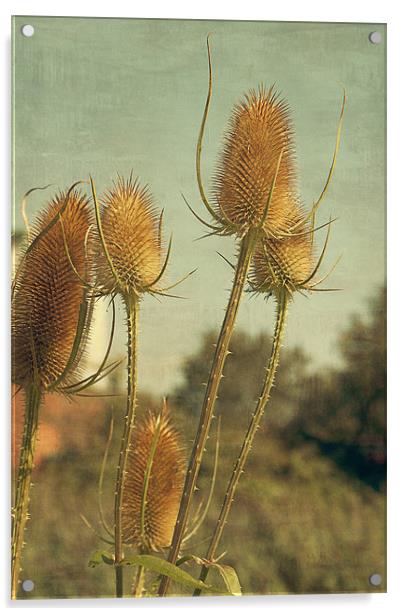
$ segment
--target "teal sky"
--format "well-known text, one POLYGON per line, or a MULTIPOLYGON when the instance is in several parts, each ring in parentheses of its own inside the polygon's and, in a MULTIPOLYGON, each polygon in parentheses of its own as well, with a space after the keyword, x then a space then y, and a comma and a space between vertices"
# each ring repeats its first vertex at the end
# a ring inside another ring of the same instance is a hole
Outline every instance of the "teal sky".
MULTIPOLYGON (((14 207, 16 229, 23 228, 18 206, 24 193, 31 187, 52 183, 63 188, 92 173, 100 193, 118 173, 127 174, 132 170, 151 188, 159 205, 165 208, 165 232, 175 234, 168 276, 171 282, 197 266, 198 272, 177 290, 189 299, 143 300, 139 365, 141 385, 163 395, 179 380, 182 360, 198 348, 201 333, 208 328, 219 329, 231 282, 231 270, 216 253, 217 249, 231 258, 235 251, 234 239, 213 238, 195 241, 205 231, 184 206, 181 191, 202 215, 194 171, 195 146, 207 88, 206 34, 210 33, 214 70, 214 91, 205 140, 203 171, 207 188, 222 142, 223 132, 232 107, 251 86, 275 84, 290 104, 295 129, 300 191, 308 208, 320 193, 330 165, 344 84, 347 92, 347 105, 340 151, 334 178, 317 221, 325 222, 331 214, 339 219, 333 226, 324 272, 342 252, 342 260, 326 285, 344 289, 336 293, 315 293, 308 299, 297 297, 290 311, 286 345, 302 344, 316 367, 338 362, 335 340, 352 312, 365 309, 366 301, 385 280, 385 90, 386 32, 385 25, 269 22, 234 22, 75 18, 14 17, 14 207), (22 37, 20 27, 27 22, 36 27, 33 38, 22 37), (383 34, 381 45, 371 45, 367 36, 375 29, 383 34)), ((238 326, 254 333, 273 328, 273 304, 246 297, 240 309, 238 326)), ((31 215, 43 204, 44 193, 35 193, 29 203, 31 215)), ((316 239, 320 245, 324 236, 319 232, 316 239)), ((117 345, 125 340, 121 330, 117 345)))

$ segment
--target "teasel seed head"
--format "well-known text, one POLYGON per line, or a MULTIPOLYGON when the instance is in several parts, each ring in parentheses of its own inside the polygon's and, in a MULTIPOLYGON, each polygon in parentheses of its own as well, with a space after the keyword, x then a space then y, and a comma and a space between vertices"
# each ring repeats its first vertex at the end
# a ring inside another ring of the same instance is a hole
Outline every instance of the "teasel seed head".
POLYGON ((165 412, 158 415, 149 413, 133 433, 123 492, 122 525, 124 542, 142 549, 158 551, 170 545, 183 489, 185 470, 185 455, 179 440, 179 436, 165 412))
POLYGON ((305 282, 310 276, 314 266, 314 250, 310 228, 306 224, 299 232, 287 238, 277 240, 264 236, 259 242, 253 258, 252 277, 253 289, 264 293, 277 295, 280 289, 284 289, 291 294, 296 290, 305 287, 305 282))
POLYGON ((14 383, 24 388, 34 383, 42 390, 49 389, 62 378, 61 385, 71 382, 83 351, 89 329, 84 330, 72 361, 72 353, 79 325, 79 315, 84 302, 88 322, 92 304, 89 296, 79 277, 86 278, 91 274, 92 265, 91 230, 91 216, 88 199, 77 190, 57 193, 39 216, 33 228, 33 239, 23 252, 16 276, 12 305, 12 378, 14 383), (76 272, 72 267, 73 262, 76 272))
POLYGON ((246 95, 244 100, 234 108, 225 137, 224 149, 215 175, 213 196, 217 215, 225 218, 237 231, 242 236, 252 228, 262 228, 270 237, 282 236, 289 226, 291 219, 295 217, 298 204, 295 188, 294 154, 292 129, 287 104, 280 98, 272 86, 268 91, 261 87, 257 91, 252 90, 246 95))
POLYGON ((328 273, 320 279, 315 280, 326 251, 330 234, 331 225, 334 220, 315 228, 316 213, 329 187, 334 171, 339 147, 347 93, 343 90, 342 104, 337 129, 335 146, 332 160, 326 181, 320 195, 313 205, 308 214, 304 213, 299 200, 295 195, 290 202, 291 206, 286 223, 280 234, 274 234, 266 227, 267 234, 260 238, 256 252, 253 257, 253 270, 250 289, 254 292, 262 292, 278 298, 285 293, 290 296, 296 291, 334 291, 339 289, 317 288, 331 273, 339 261, 339 257, 328 273), (326 238, 320 255, 316 263, 314 255, 314 232, 327 226, 326 238))
POLYGON ((119 175, 113 187, 104 194, 100 201, 102 206, 101 215, 102 228, 106 246, 111 263, 102 254, 99 259, 100 263, 98 273, 99 283, 109 292, 117 292, 126 297, 134 294, 138 296, 152 288, 155 283, 160 277, 163 259, 163 252, 161 232, 161 218, 155 206, 154 199, 147 186, 142 187, 137 179, 132 179, 132 173, 127 181, 119 175))

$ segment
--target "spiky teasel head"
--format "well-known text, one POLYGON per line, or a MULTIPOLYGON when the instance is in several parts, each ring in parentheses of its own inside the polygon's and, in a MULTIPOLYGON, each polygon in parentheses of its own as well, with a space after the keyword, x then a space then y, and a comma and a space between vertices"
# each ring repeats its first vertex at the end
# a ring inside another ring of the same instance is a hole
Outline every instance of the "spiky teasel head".
POLYGON ((322 290, 316 288, 331 272, 319 280, 314 280, 326 252, 330 231, 331 221, 322 227, 327 226, 327 233, 325 242, 320 256, 316 263, 315 248, 313 238, 315 229, 307 222, 301 212, 291 224, 292 228, 299 230, 282 239, 275 239, 268 237, 263 237, 258 243, 257 248, 253 256, 253 264, 250 284, 252 292, 258 292, 279 297, 281 293, 286 293, 290 298, 294 292, 322 290))
POLYGON ((133 433, 133 438, 129 452, 129 457, 123 492, 122 525, 124 542, 144 549, 158 551, 170 545, 181 498, 185 472, 185 461, 184 450, 180 444, 178 436, 165 412, 158 415, 148 414, 133 433))
POLYGON ((201 199, 214 222, 206 222, 187 204, 194 216, 210 230, 207 235, 236 235, 243 237, 249 234, 254 240, 265 236, 273 240, 290 239, 292 235, 300 234, 306 221, 313 218, 328 189, 334 171, 340 140, 346 98, 344 90, 334 153, 327 180, 319 198, 314 204, 311 213, 305 217, 301 215, 300 200, 295 183, 295 158, 293 140, 293 132, 288 106, 285 101, 280 99, 273 86, 267 90, 263 87, 250 91, 240 103, 235 106, 225 137, 224 149, 214 179, 213 203, 209 202, 203 185, 201 171, 201 156, 204 134, 212 93, 212 67, 208 35, 207 43, 209 74, 209 86, 197 144, 196 159, 196 174, 201 199))
POLYGON ((161 217, 156 208, 153 197, 147 186, 141 186, 137 179, 133 179, 131 174, 127 180, 118 175, 118 179, 109 190, 105 192, 101 199, 101 221, 103 238, 108 256, 100 255, 100 264, 98 274, 100 284, 109 292, 119 292, 125 297, 133 295, 139 296, 146 291, 153 291, 155 285, 162 275, 163 261, 163 256, 161 217))
POLYGON ((25 389, 33 383, 42 390, 50 389, 54 386, 70 383, 82 352, 87 336, 92 304, 90 297, 80 278, 86 279, 92 270, 91 227, 91 218, 88 199, 76 189, 57 193, 34 224, 33 239, 24 252, 17 271, 12 304, 12 381, 25 389))
POLYGON ((273 86, 267 90, 262 86, 246 94, 243 100, 234 107, 224 139, 224 147, 214 177, 212 202, 207 199, 201 176, 201 155, 203 139, 212 92, 212 69, 208 36, 209 87, 197 145, 196 164, 197 180, 202 201, 213 219, 213 223, 206 222, 188 206, 201 223, 210 229, 210 234, 260 237, 265 234, 274 238, 283 237, 290 227, 290 220, 295 218, 298 208, 298 199, 295 187, 293 132, 287 104, 280 98, 273 86))
POLYGON ((214 202, 217 215, 222 217, 242 236, 252 229, 263 229, 270 237, 279 237, 287 231, 291 219, 296 215, 297 199, 294 183, 294 153, 292 139, 292 131, 288 108, 285 102, 279 98, 273 87, 268 90, 261 87, 257 91, 253 90, 248 93, 243 101, 236 105, 233 111, 225 137, 224 149, 214 178, 214 202))

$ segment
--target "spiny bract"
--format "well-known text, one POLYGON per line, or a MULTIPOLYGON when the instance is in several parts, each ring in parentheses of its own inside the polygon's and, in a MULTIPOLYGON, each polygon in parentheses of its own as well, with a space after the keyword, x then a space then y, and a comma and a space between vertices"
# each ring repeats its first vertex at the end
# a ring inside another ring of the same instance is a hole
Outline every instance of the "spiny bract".
POLYGON ((214 180, 214 197, 218 216, 225 216, 239 231, 241 235, 253 227, 258 227, 262 221, 275 177, 279 159, 282 155, 269 210, 263 225, 264 230, 269 234, 276 237, 287 231, 291 217, 295 215, 297 199, 294 187, 294 155, 291 124, 286 103, 282 101, 272 87, 267 91, 261 87, 257 92, 253 90, 234 108, 225 139, 224 149, 214 180))
MULTIPOLYGON (((84 279, 91 268, 90 264, 91 250, 87 243, 91 221, 88 199, 76 190, 69 193, 66 207, 61 215, 63 227, 58 220, 23 257, 18 273, 12 307, 12 370, 13 382, 25 388, 34 381, 42 388, 49 388, 62 374, 70 357, 77 330, 80 306, 85 299, 85 291, 82 283, 73 269, 66 252, 63 231, 71 260, 80 276, 84 279)), ((34 234, 37 238, 65 204, 68 193, 60 192, 52 200, 34 225, 34 234)), ((66 377, 68 383, 74 367, 66 377)))
POLYGON ((170 545, 180 502, 183 487, 185 470, 185 461, 184 452, 179 442, 179 437, 166 416, 156 416, 150 413, 136 429, 131 445, 124 485, 123 498, 122 519, 123 535, 125 543, 154 550, 159 550, 170 545), (151 460, 151 471, 147 492, 144 496, 145 473, 151 460), (142 502, 145 497, 144 520, 144 525, 142 530, 141 518, 142 502), (157 438, 154 456, 152 454, 153 440, 157 438))
POLYGON ((101 199, 102 207, 102 227, 108 251, 119 281, 116 281, 104 256, 100 256, 99 281, 108 291, 117 291, 127 296, 133 293, 138 295, 148 290, 159 276, 161 270, 162 256, 162 248, 160 222, 160 218, 154 205, 153 197, 147 187, 141 187, 138 181, 131 177, 127 180, 118 175, 118 180, 114 184, 113 188, 107 191, 101 199))
POLYGON ((303 224, 301 217, 296 220, 294 224, 298 229, 289 237, 279 240, 266 237, 262 238, 253 257, 252 279, 253 283, 253 290, 277 296, 282 289, 291 294, 296 290, 305 288, 314 266, 314 250, 311 231, 307 224, 303 224))

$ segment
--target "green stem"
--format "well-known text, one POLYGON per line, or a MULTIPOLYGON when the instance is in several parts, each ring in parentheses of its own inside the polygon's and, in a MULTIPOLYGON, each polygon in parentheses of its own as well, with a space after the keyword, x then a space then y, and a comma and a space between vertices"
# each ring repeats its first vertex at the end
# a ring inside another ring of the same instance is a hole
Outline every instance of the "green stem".
POLYGON ((130 445, 132 432, 134 427, 136 411, 137 360, 137 330, 139 303, 137 296, 127 296, 126 301, 128 336, 127 386, 127 404, 125 421, 119 456, 116 481, 114 520, 115 544, 115 570, 116 592, 116 597, 123 597, 123 569, 121 563, 123 559, 122 514, 123 490, 130 445))
MULTIPOLYGON (((189 514, 192 497, 194 492, 204 452, 216 401, 225 361, 228 354, 228 349, 252 256, 256 239, 255 233, 244 237, 241 243, 239 255, 230 297, 225 316, 218 339, 204 398, 199 424, 188 469, 170 551, 167 560, 173 564, 177 561, 189 514)), ((159 595, 164 596, 168 590, 169 579, 163 575, 159 590, 159 595)))
MULTIPOLYGON (((231 508, 239 481, 242 474, 257 431, 265 409, 268 402, 274 381, 276 370, 279 363, 279 359, 282 340, 284 334, 287 314, 288 302, 288 295, 286 291, 282 291, 278 301, 278 311, 271 354, 266 371, 267 372, 261 393, 251 420, 238 458, 235 464, 227 489, 218 520, 205 558, 209 561, 213 561, 225 527, 231 508)), ((200 580, 206 581, 209 568, 203 565, 200 576, 200 580)), ((202 592, 198 588, 194 592, 194 596, 199 596, 202 592)))
POLYGON ((135 598, 141 598, 143 594, 144 586, 145 574, 145 570, 143 565, 138 565, 134 581, 133 594, 135 598))
POLYGON ((41 398, 41 393, 37 386, 31 385, 26 392, 26 401, 23 438, 21 447, 14 507, 13 512, 12 535, 12 560, 11 593, 12 599, 16 599, 21 568, 21 555, 24 543, 23 539, 26 523, 29 517, 29 497, 32 473, 34 466, 34 452, 38 427, 38 415, 41 398))

